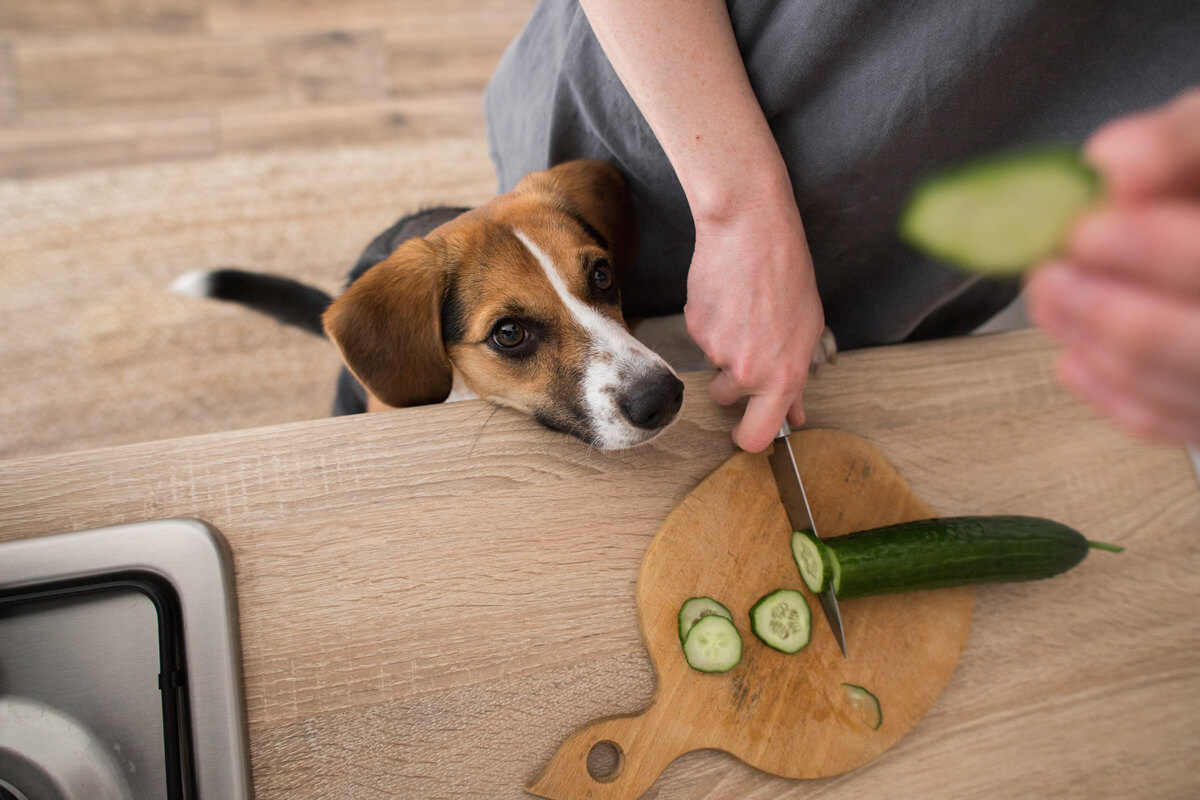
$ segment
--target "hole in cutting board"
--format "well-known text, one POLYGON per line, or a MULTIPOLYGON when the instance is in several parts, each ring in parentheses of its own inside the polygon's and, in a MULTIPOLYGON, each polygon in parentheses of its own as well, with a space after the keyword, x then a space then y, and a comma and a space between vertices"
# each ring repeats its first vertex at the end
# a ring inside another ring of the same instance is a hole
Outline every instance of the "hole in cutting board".
POLYGON ((588 753, 587 762, 587 769, 590 776, 598 782, 607 783, 616 780, 619 776, 624 763, 624 754, 619 745, 609 740, 604 740, 596 743, 588 753))

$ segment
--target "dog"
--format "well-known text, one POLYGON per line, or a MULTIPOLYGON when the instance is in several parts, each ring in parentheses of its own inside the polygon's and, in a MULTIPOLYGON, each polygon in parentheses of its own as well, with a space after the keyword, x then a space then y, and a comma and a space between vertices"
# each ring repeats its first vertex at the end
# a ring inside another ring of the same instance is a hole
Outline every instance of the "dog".
POLYGON ((345 365, 338 379, 334 415, 412 406, 478 397, 529 414, 544 427, 571 435, 599 449, 619 449, 643 444, 664 431, 680 414, 685 386, 665 360, 632 335, 621 311, 620 285, 636 257, 637 239, 629 193, 620 171, 603 161, 577 160, 526 176, 514 189, 476 208, 433 208, 403 218, 370 242, 350 274, 344 292, 335 299, 319 289, 282 277, 231 269, 186 273, 171 286, 174 292, 235 302, 333 341, 345 365))

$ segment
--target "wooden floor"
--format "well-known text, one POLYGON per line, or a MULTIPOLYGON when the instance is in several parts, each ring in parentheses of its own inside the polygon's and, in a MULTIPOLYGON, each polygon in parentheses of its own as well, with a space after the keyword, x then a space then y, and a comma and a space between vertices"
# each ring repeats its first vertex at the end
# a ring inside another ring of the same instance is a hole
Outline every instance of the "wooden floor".
POLYGON ((494 191, 494 174, 487 156, 481 107, 482 90, 497 61, 532 9, 532 0, 15 0, 0 4, 0 310, 0 458, 88 448, 326 416, 338 361, 327 343, 239 309, 167 294, 171 279, 188 270, 230 264, 291 275, 334 291, 364 244, 398 216, 425 204, 481 202, 494 191))

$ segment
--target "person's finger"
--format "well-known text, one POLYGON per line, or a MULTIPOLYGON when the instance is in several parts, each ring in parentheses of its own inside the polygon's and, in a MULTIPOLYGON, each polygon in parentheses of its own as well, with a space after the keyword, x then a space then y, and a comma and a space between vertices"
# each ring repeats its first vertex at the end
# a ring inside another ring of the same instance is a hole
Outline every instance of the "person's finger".
POLYGON ((1069 278, 1064 277, 1063 273, 1073 268, 1068 261, 1049 261, 1041 264, 1031 271, 1025 281, 1023 291, 1027 315, 1033 324, 1047 330, 1057 339, 1061 341, 1065 340, 1067 333, 1065 316, 1060 312, 1063 302, 1060 295, 1068 289, 1065 283, 1069 278))
POLYGON ((1057 364, 1057 373, 1060 380, 1072 394, 1093 407, 1119 427, 1134 435, 1174 442, 1195 443, 1200 442, 1200 420, 1196 416, 1165 413, 1163 409, 1144 397, 1130 393, 1108 383, 1080 360, 1072 357, 1070 353, 1063 353, 1057 364))
POLYGON ((736 402, 747 394, 748 390, 737 384, 728 370, 720 369, 708 385, 708 391, 711 398, 720 405, 730 405, 736 402))
POLYGON ((795 399, 787 414, 787 419, 790 425, 796 427, 800 427, 804 424, 806 417, 802 401, 802 394, 795 399))
POLYGON ((766 448, 778 434, 782 423, 793 400, 792 395, 776 393, 751 396, 742 419, 734 428, 733 439, 738 446, 749 452, 760 452, 766 448))
POLYGON ((1092 274, 1067 264, 1055 264, 1037 271, 1028 284, 1031 317, 1066 345, 1087 342, 1097 347, 1113 349, 1123 357, 1163 371, 1176 372, 1182 380, 1193 381, 1200 376, 1200 302, 1152 290, 1111 277, 1092 274))
POLYGON ((1200 377, 1190 377, 1174 372, 1165 372, 1140 362, 1124 358, 1113 350, 1080 343, 1068 350, 1063 357, 1076 372, 1086 371, 1116 392, 1136 399, 1149 408, 1156 410, 1164 417, 1176 419, 1190 419, 1200 421, 1200 377))
POLYGON ((1067 257, 1080 268, 1091 269, 1154 285, 1164 290, 1200 297, 1200 203, 1166 202, 1136 207, 1112 208, 1087 216, 1073 229, 1067 248, 1067 257))
POLYGON ((1090 138, 1085 147, 1086 158, 1103 174, 1106 193, 1110 199, 1118 203, 1159 195, 1200 194, 1200 90, 1192 90, 1158 110, 1121 118, 1102 127, 1090 138))

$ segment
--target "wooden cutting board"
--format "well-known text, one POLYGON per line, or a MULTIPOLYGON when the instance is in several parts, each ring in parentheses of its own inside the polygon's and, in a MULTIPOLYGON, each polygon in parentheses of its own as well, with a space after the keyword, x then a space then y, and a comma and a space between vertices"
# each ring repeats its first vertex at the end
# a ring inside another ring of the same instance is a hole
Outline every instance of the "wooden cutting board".
MULTIPOLYGON (((638 713, 597 719, 573 732, 526 790, 551 800, 632 800, 644 794, 673 759, 694 749, 721 749, 764 771, 790 778, 818 778, 840 774, 865 764, 896 742, 920 720, 946 686, 965 646, 975 597, 971 587, 846 600, 841 603, 849 658, 843 658, 815 597, 804 586, 790 553, 790 529, 765 454, 738 453, 709 475, 671 512, 647 550, 638 579, 637 602, 641 631, 657 674, 657 691, 649 707, 638 713), (691 670, 684 660, 677 632, 677 614, 685 599, 706 594, 730 609, 744 643, 742 661, 727 674, 705 674, 691 670), (798 654, 786 655, 764 646, 750 631, 748 611, 759 598, 779 587, 804 591, 813 615, 812 641, 798 654), (880 700, 883 722, 872 731, 850 702, 842 683, 864 686, 880 700), (586 762, 597 744, 616 753, 615 768, 602 777, 593 777, 586 762)), ((837 431, 811 430, 793 433, 791 438, 818 530, 826 538, 882 525, 934 516, 882 454, 864 439, 837 431)))

